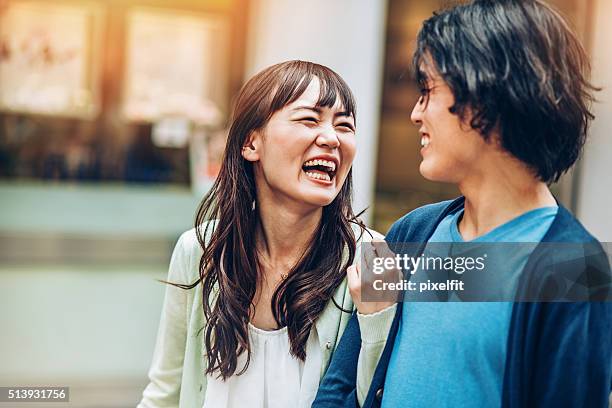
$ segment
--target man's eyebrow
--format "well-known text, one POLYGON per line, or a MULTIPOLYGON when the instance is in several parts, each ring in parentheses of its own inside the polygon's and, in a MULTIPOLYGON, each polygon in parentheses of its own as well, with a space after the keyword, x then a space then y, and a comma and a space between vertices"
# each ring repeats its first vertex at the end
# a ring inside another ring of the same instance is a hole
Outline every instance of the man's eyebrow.
POLYGON ((421 70, 418 74, 419 82, 427 83, 432 81, 432 79, 426 72, 422 71, 421 70))
POLYGON ((422 68, 419 68, 417 75, 417 78, 419 78, 425 82, 435 82, 436 78, 430 71, 422 68))

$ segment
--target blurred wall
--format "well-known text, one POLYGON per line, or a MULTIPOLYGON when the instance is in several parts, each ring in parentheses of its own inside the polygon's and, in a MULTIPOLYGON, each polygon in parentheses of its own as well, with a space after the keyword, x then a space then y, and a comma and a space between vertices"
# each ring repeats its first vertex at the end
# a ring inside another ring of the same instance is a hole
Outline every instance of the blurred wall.
MULTIPOLYGON (((355 210, 359 211, 372 204, 373 198, 381 88, 387 0, 312 0, 308 1, 290 0, 254 0, 250 6, 252 11, 248 37, 250 42, 247 51, 246 71, 247 77, 272 64, 291 59, 309 60, 328 66, 338 72, 347 82, 353 91, 357 101, 357 155, 354 162, 355 210)), ((365 218, 371 217, 371 211, 367 211, 365 218)))
POLYGON ((578 206, 578 215, 588 229, 601 241, 612 242, 612 137, 611 133, 612 125, 612 68, 612 53, 610 49, 610 41, 612 37, 612 28, 609 23, 612 19, 612 2, 608 0, 597 0, 594 12, 594 23, 592 37, 593 75, 594 83, 598 86, 603 87, 603 91, 597 94, 598 102, 595 107, 596 118, 590 132, 590 139, 587 144, 579 173, 578 206))

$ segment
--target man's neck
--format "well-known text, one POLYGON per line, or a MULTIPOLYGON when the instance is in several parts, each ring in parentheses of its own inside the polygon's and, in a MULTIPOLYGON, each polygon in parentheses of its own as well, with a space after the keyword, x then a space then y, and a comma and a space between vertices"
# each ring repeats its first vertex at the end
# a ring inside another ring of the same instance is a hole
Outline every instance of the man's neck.
POLYGON ((464 240, 471 240, 487 233, 499 226, 527 212, 538 208, 556 206, 556 201, 546 184, 537 179, 527 167, 515 160, 500 161, 494 166, 488 166, 487 171, 475 172, 468 177, 459 184, 459 189, 465 197, 465 208, 463 217, 459 225, 459 230, 464 240))

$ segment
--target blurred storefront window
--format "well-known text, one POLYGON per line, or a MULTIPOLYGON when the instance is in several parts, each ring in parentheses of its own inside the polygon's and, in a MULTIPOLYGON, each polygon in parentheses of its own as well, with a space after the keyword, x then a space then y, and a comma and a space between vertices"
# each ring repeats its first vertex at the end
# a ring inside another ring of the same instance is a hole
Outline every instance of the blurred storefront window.
POLYGON ((0 180, 16 182, 35 181, 119 182, 174 185, 189 188, 193 177, 198 175, 190 148, 196 138, 204 139, 197 146, 207 148, 208 137, 222 129, 227 118, 229 100, 242 83, 244 71, 246 0, 173 1, 151 0, 94 0, 51 2, 39 0, 0 0, 0 180))
POLYGON ((18 263, 33 261, 32 252, 48 254, 36 261, 52 263, 75 260, 89 262, 102 252, 108 262, 124 262, 128 256, 124 248, 131 248, 130 258, 160 262, 166 258, 177 235, 192 226, 196 206, 217 175, 231 99, 242 85, 244 78, 249 0, 64 0, 51 2, 44 0, 0 0, 0 245, 0 259, 18 263), (20 244, 29 251, 15 251, 20 244))

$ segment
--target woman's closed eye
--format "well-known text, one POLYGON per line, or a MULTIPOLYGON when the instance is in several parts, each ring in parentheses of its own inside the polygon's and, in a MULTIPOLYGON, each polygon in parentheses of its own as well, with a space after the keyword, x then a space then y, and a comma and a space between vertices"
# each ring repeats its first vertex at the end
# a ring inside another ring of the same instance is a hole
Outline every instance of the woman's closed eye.
POLYGON ((349 122, 343 122, 335 124, 336 127, 338 127, 342 128, 342 130, 353 132, 355 131, 355 127, 349 122))
POLYGON ((304 117, 296 120, 296 121, 301 122, 305 122, 310 124, 314 124, 318 123, 318 119, 314 117, 304 117))

